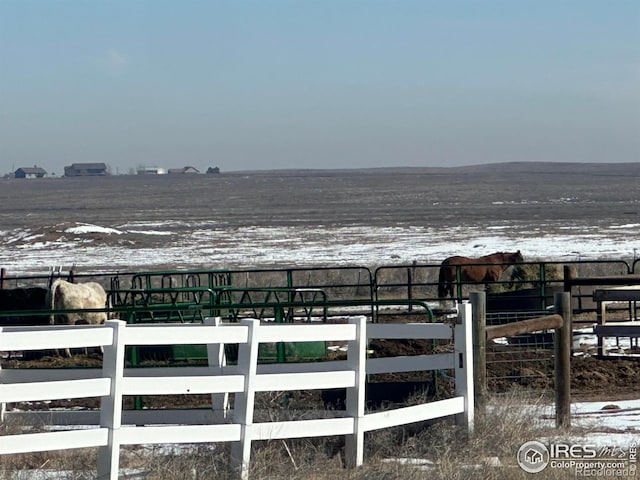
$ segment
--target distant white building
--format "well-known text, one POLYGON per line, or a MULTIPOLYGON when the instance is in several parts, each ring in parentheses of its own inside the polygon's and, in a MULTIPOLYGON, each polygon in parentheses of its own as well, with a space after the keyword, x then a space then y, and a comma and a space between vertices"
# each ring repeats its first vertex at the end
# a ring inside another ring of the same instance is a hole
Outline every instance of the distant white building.
POLYGON ((146 175, 144 174, 153 175, 162 175, 167 174, 167 170, 166 169, 162 167, 152 166, 140 166, 142 167, 138 167, 137 172, 138 175, 146 175))

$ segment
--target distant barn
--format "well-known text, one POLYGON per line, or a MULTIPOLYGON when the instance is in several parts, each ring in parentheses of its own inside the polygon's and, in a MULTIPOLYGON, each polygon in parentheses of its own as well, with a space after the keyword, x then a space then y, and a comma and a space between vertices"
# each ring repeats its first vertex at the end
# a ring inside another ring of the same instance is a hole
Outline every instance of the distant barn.
POLYGON ((64 167, 65 175, 66 177, 85 176, 103 176, 108 175, 107 168, 106 164, 102 163, 76 163, 64 167))
POLYGON ((178 168, 172 168, 168 170, 169 175, 170 174, 196 174, 201 173, 195 167, 189 166, 184 166, 186 167, 178 168))
POLYGON ((26 179, 35 178, 42 178, 46 176, 47 172, 42 168, 34 166, 35 167, 26 167, 18 168, 14 173, 14 178, 22 178, 26 179))

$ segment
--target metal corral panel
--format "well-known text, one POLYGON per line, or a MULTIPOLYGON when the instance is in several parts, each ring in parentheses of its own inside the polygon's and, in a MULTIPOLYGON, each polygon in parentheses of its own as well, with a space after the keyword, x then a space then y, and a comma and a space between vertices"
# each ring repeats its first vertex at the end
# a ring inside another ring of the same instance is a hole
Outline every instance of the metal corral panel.
MULTIPOLYGON (((287 342, 283 344, 285 361, 308 360, 322 359, 326 358, 327 352, 326 342, 322 341, 316 342, 287 342)), ((259 350, 259 362, 265 362, 267 363, 280 361, 278 355, 278 344, 274 343, 265 343, 260 345, 259 350)))
MULTIPOLYGON (((327 354, 327 347, 326 342, 320 341, 316 342, 288 342, 284 344, 283 350, 285 361, 310 360, 325 359, 327 354)), ((172 353, 173 360, 207 360, 207 351, 205 345, 175 345, 171 347, 172 353)), ((259 362, 264 363, 278 362, 278 344, 274 343, 262 343, 259 348, 259 362)), ((230 359, 233 363, 236 359, 230 359)))

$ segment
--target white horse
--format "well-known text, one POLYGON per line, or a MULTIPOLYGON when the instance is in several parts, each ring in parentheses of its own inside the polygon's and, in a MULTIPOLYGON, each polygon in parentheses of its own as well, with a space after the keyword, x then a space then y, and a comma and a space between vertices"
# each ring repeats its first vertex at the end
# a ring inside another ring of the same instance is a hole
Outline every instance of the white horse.
MULTIPOLYGON (((52 284, 47 294, 47 305, 51 308, 50 325, 66 325, 87 324, 96 325, 104 323, 109 318, 106 310, 107 304, 107 295, 103 287, 99 284, 95 282, 90 282, 78 284, 74 284, 61 279, 57 279, 52 284), (74 310, 77 309, 105 309, 105 311, 85 312, 56 313, 55 310, 74 310)), ((67 348, 64 353, 69 357, 71 356, 70 350, 67 348)))

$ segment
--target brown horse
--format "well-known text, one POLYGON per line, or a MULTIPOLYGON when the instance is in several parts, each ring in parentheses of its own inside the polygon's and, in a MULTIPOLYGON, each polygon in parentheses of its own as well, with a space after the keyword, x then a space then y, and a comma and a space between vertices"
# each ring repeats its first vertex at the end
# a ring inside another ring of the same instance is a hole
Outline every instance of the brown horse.
POLYGON ((457 270, 460 270, 459 282, 466 282, 479 283, 490 282, 499 280, 505 270, 514 264, 523 261, 523 257, 519 250, 516 252, 498 252, 477 258, 471 258, 459 256, 455 256, 449 257, 442 262, 439 275, 438 294, 440 298, 445 298, 447 295, 454 296, 454 284, 458 281, 457 276, 457 270))

